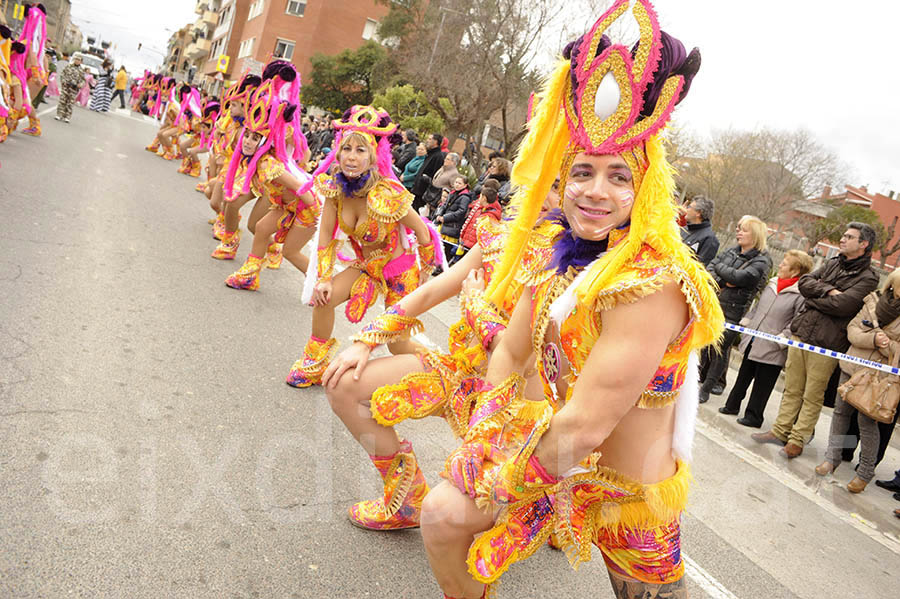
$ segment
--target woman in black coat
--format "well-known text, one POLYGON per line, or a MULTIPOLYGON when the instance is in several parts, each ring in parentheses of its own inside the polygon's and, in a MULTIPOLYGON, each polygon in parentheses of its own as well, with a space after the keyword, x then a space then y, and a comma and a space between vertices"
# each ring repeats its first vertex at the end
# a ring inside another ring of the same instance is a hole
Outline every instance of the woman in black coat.
MULTIPOLYGON (((772 265, 771 259, 766 251, 767 226, 759 218, 752 216, 745 216, 739 221, 736 233, 738 245, 730 248, 720 254, 710 262, 708 269, 720 288, 718 296, 726 321, 735 324, 743 317, 756 295, 768 280, 772 265)), ((710 348, 704 350, 701 363, 701 375, 700 404, 708 401, 710 392, 727 369, 730 349, 739 335, 734 331, 726 330, 723 335, 721 351, 710 348)))
POLYGON ((452 183, 453 190, 442 205, 438 209, 435 216, 435 220, 440 226, 441 235, 444 240, 445 255, 450 259, 455 256, 461 230, 467 216, 472 197, 467 187, 466 180, 461 176, 457 176, 452 183))

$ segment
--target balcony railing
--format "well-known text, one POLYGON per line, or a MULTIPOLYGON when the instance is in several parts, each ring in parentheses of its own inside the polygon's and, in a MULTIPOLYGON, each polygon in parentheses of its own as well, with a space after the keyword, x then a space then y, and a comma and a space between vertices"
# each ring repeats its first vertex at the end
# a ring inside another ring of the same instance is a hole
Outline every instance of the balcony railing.
POLYGON ((209 53, 211 45, 210 41, 205 39, 199 39, 188 46, 185 50, 184 55, 192 61, 196 60, 209 53))

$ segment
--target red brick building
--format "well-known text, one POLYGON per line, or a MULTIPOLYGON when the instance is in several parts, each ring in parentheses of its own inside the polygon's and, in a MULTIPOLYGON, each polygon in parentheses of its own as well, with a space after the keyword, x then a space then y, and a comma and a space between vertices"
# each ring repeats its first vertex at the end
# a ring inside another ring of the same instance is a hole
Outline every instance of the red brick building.
MULTIPOLYGON (((808 249, 810 243, 803 230, 816 221, 827 217, 835 205, 850 204, 871 209, 877 213, 886 230, 897 220, 892 238, 888 242, 886 247, 890 247, 900 241, 900 199, 892 192, 887 195, 869 192, 866 186, 856 187, 848 185, 842 193, 833 193, 830 186, 825 187, 820 197, 798 202, 773 226, 773 240, 783 247, 808 249)), ((837 255, 839 247, 824 240, 817 244, 818 251, 827 258, 837 255)), ((884 266, 890 270, 896 268, 900 259, 900 251, 888 258, 884 266)), ((881 265, 881 253, 876 251, 874 255, 874 262, 881 265)))
POLYGON ((336 54, 346 49, 356 49, 369 39, 374 38, 379 21, 387 14, 388 8, 371 0, 219 0, 218 21, 213 33, 209 58, 203 70, 207 76, 215 76, 218 57, 223 54, 230 57, 229 68, 224 79, 234 80, 247 69, 255 73, 273 57, 287 58, 297 66, 303 81, 308 81, 311 74, 310 58, 314 53, 336 54))

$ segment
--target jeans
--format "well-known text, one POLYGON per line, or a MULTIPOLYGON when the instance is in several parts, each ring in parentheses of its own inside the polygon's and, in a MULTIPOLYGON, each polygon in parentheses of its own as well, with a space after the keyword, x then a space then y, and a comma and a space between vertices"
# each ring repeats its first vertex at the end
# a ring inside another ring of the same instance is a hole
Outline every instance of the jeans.
POLYGON ((125 107, 125 90, 116 89, 110 99, 110 104, 118 96, 120 100, 120 107, 124 109, 125 107))
POLYGON ((707 392, 710 392, 728 368, 731 347, 735 342, 740 334, 735 331, 728 329, 723 332, 721 352, 717 352, 711 347, 704 350, 704 354, 703 358, 706 358, 707 368, 702 380, 702 389, 707 392))

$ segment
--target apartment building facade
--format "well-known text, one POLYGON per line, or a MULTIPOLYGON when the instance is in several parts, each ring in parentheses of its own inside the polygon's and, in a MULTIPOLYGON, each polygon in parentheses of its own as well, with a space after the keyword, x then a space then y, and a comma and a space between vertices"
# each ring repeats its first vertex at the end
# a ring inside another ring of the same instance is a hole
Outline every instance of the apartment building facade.
MULTIPOLYGON (((336 54, 346 49, 356 49, 369 39, 374 39, 379 21, 387 14, 388 8, 371 0, 221 0, 216 27, 213 32, 208 60, 203 69, 204 74, 215 79, 220 56, 228 56, 228 68, 219 79, 229 81, 239 78, 244 71, 258 72, 261 66, 273 58, 289 60, 297 66, 303 81, 308 81, 311 74, 311 56, 317 53, 336 54)), ((225 81, 212 88, 215 93, 225 81)))
POLYGON ((189 64, 189 71, 187 79, 190 83, 200 86, 209 83, 204 73, 206 62, 208 61, 212 44, 212 40, 218 21, 220 0, 197 0, 195 7, 197 18, 193 25, 191 41, 185 49, 185 57, 189 64))

